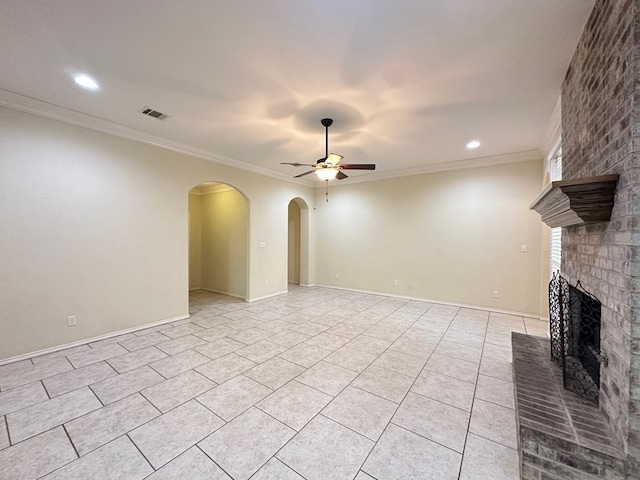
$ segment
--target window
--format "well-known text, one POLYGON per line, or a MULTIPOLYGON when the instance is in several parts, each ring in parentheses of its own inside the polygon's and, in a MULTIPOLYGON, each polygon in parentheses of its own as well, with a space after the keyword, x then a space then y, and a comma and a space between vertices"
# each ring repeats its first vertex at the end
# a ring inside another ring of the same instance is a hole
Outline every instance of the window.
MULTIPOLYGON (((562 229, 561 227, 551 228, 550 260, 551 273, 561 270, 561 245, 562 229)), ((562 180, 562 149, 560 144, 549 157, 548 164, 548 169, 551 181, 562 180)))
POLYGON ((559 227, 551 229, 551 245, 550 249, 551 267, 551 273, 561 270, 561 246, 562 228, 559 227))

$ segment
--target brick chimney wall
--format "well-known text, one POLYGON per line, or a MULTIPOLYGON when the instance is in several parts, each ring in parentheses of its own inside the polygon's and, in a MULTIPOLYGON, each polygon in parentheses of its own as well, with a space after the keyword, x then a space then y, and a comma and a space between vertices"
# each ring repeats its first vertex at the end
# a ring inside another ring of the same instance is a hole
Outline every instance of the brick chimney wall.
POLYGON ((564 228, 562 239, 562 273, 572 284, 578 281, 602 302, 602 325, 601 338, 602 350, 609 359, 608 366, 601 366, 601 392, 600 407, 627 452, 629 478, 640 478, 640 204, 640 0, 597 0, 566 75, 562 90, 562 121, 563 179, 575 179, 614 173, 620 175, 611 222, 594 225, 564 228))

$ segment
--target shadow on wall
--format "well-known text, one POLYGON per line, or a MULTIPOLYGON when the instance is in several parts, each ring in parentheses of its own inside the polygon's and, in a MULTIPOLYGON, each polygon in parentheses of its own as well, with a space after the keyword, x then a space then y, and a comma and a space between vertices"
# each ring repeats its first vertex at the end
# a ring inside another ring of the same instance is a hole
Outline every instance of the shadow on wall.
POLYGON ((189 290, 201 289, 247 299, 248 289, 248 263, 249 201, 245 195, 230 185, 217 182, 205 182, 189 190, 189 290))
POLYGON ((288 209, 288 283, 291 283, 305 286, 309 285, 309 209, 307 204, 303 199, 296 197, 289 202, 288 209))

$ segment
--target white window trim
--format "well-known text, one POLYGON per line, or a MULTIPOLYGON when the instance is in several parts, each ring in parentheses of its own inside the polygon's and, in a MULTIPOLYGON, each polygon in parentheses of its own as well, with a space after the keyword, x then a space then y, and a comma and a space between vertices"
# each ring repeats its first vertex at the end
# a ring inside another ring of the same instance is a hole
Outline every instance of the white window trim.
MULTIPOLYGON (((562 248, 561 244, 562 234, 562 227, 551 228, 550 245, 550 270, 551 274, 561 270, 561 253, 562 248)), ((559 139, 548 158, 548 162, 547 167, 549 174, 550 181, 562 180, 562 144, 561 139, 559 139)))

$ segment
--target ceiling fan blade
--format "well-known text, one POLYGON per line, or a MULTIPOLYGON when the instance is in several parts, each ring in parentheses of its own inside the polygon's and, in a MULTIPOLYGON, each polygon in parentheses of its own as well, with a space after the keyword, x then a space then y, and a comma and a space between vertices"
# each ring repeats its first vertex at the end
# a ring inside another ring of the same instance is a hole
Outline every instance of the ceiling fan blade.
POLYGON ((375 164, 341 164, 337 166, 337 167, 341 169, 360 170, 375 170, 376 166, 375 164))
POLYGON ((336 179, 341 180, 348 177, 347 175, 340 171, 338 171, 336 175, 336 179))
POLYGON ((282 164, 291 165, 296 167, 300 166, 304 166, 315 167, 315 165, 309 164, 300 163, 296 162, 280 162, 280 164, 282 164))
POLYGON ((304 173, 295 176, 292 178, 297 178, 302 177, 304 176, 315 172, 315 170, 312 170, 308 171, 304 173))

